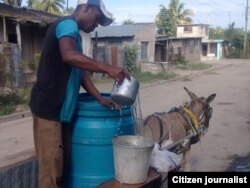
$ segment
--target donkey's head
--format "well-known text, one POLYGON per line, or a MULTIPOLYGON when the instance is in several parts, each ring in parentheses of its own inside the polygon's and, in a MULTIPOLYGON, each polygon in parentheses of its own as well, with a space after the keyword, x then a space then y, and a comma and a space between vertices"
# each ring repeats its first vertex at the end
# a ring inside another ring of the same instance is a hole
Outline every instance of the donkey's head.
POLYGON ((210 119, 212 116, 213 109, 212 108, 209 104, 213 101, 216 95, 217 94, 212 94, 207 97, 208 98, 200 97, 198 98, 196 95, 185 87, 184 87, 191 99, 191 101, 185 105, 185 107, 192 111, 198 119, 200 125, 204 132, 205 131, 208 129, 210 119))

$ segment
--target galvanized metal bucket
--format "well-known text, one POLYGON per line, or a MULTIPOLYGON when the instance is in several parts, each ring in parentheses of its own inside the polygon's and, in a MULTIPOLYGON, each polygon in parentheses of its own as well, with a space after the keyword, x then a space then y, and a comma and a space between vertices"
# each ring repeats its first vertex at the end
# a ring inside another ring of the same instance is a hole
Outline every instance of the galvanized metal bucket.
POLYGON ((137 135, 129 136, 122 136, 114 137, 113 140, 114 161, 115 171, 115 179, 119 181, 120 183, 133 184, 137 184, 145 182, 147 178, 148 169, 149 167, 149 163, 152 152, 154 145, 154 141, 150 139, 140 136, 135 136, 137 135))
POLYGON ((127 106, 128 106, 132 105, 135 101, 138 91, 139 87, 139 83, 136 79, 131 76, 131 78, 130 80, 128 79, 126 77, 120 85, 117 81, 115 83, 114 81, 113 87, 111 93, 111 99, 115 102, 120 105, 127 106))

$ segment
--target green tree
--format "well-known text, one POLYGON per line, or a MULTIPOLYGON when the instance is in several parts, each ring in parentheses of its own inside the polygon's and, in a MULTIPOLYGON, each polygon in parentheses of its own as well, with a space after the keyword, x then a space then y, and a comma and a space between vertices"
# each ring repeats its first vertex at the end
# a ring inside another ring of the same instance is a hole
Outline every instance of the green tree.
POLYGON ((42 1, 43 5, 43 10, 52 14, 54 14, 61 15, 64 8, 65 1, 63 0, 44 0, 42 1))
POLYGON ((184 3, 180 3, 180 1, 178 0, 171 0, 169 5, 169 9, 172 17, 173 20, 174 18, 175 23, 180 24, 188 24, 192 23, 192 20, 190 16, 193 16, 194 14, 192 10, 190 9, 184 9, 185 4, 184 3))
POLYGON ((42 10, 42 1, 40 0, 27 0, 27 2, 26 2, 28 7, 40 10, 42 10))
POLYGON ((63 15, 63 14, 65 10, 64 6, 65 2, 64 0, 27 0, 28 7, 29 7, 40 10, 53 14, 59 15, 63 15))
POLYGON ((227 29, 225 29, 224 39, 228 41, 229 41, 229 43, 230 57, 234 58, 238 58, 242 57, 243 51, 244 36, 244 32, 242 28, 235 28, 235 24, 233 21, 233 23, 229 25, 227 29))
POLYGON ((161 5, 160 6, 160 11, 156 18, 156 24, 158 28, 158 33, 161 34, 168 36, 174 36, 175 34, 175 24, 173 20, 171 19, 170 12, 165 6, 161 5))
POLYGON ((67 8, 63 10, 63 15, 70 15, 74 12, 75 8, 71 7, 70 6, 67 10, 67 8))
POLYGON ((237 39, 237 36, 243 35, 243 31, 244 33, 243 29, 235 28, 235 24, 234 22, 230 24, 229 25, 228 27, 225 31, 225 33, 224 38, 230 42, 232 43, 232 42, 236 37, 237 39))
POLYGON ((218 26, 215 28, 209 28, 209 39, 223 39, 224 37, 225 31, 222 27, 218 26))
POLYGON ((129 19, 125 20, 122 22, 122 25, 130 25, 135 23, 133 20, 129 19))
POLYGON ((40 3, 41 5, 40 0, 27 0, 26 3, 28 7, 33 8, 35 7, 35 4, 40 3))
POLYGON ((124 59, 127 66, 127 68, 129 72, 130 73, 134 73, 137 69, 136 63, 138 56, 138 52, 139 54, 138 49, 139 51, 138 45, 134 44, 132 45, 126 45, 124 48, 124 59))
POLYGON ((156 17, 156 25, 158 26, 160 34, 164 34, 168 36, 175 36, 176 34, 176 29, 178 24, 188 24, 192 23, 191 15, 192 17, 194 14, 192 10, 190 9, 184 9, 184 3, 180 3, 180 1, 178 0, 171 0, 167 9, 164 5, 160 5, 160 11, 158 15, 156 17))
POLYGON ((6 4, 18 6, 21 6, 22 2, 22 0, 3 0, 2 2, 6 4))

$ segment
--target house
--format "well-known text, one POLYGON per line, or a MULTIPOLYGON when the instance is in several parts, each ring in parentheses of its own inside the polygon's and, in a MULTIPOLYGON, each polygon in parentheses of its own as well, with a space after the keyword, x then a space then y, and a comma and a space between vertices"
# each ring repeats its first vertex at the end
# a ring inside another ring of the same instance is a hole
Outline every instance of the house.
POLYGON ((202 40, 202 53, 201 60, 218 60, 222 59, 226 57, 228 53, 228 42, 222 39, 216 39, 218 40, 212 39, 208 39, 206 40, 202 40))
POLYGON ((155 35, 156 27, 154 23, 135 23, 137 24, 123 25, 113 25, 105 27, 97 27, 91 34, 91 38, 94 44, 94 55, 97 59, 102 60, 106 62, 110 62, 113 65, 124 65, 124 50, 123 50, 126 45, 132 45, 134 44, 138 46, 139 52, 138 63, 149 62, 154 62, 155 58, 155 35))
POLYGON ((184 25, 178 25, 177 30, 177 38, 190 37, 201 37, 202 39, 201 43, 202 41, 201 52, 202 50, 201 56, 201 60, 218 60, 226 57, 226 52, 227 42, 221 39, 215 40, 210 40, 209 37, 209 25, 207 24, 186 24, 184 25))
POLYGON ((93 56, 98 59, 106 62, 110 62, 112 65, 119 65, 124 66, 124 46, 128 45, 135 44, 139 47, 139 55, 137 63, 137 67, 140 67, 142 71, 149 71, 155 73, 163 70, 167 64, 173 64, 179 58, 184 58, 190 62, 201 62, 202 46, 202 38, 208 38, 208 28, 205 24, 200 31, 199 28, 201 27, 194 27, 195 32, 191 32, 193 27, 187 29, 182 27, 183 32, 187 30, 190 32, 188 36, 185 36, 185 32, 181 33, 181 26, 179 29, 179 36, 175 37, 158 36, 156 33, 156 27, 154 23, 136 23, 138 24, 124 25, 114 25, 106 27, 98 27, 95 31, 91 33, 91 37, 93 44, 93 56))
POLYGON ((156 61, 158 62, 162 62, 166 61, 169 65, 173 65, 176 61, 180 61, 183 58, 189 62, 197 63, 201 61, 201 44, 202 38, 197 36, 198 37, 175 37, 157 36, 156 45, 156 61))
POLYGON ((156 61, 158 62, 167 61, 169 65, 173 64, 177 61, 182 59, 183 58, 189 62, 197 63, 201 61, 202 45, 202 39, 208 39, 209 33, 209 29, 208 25, 204 24, 190 24, 186 25, 178 25, 177 28, 177 33, 176 37, 168 37, 160 35, 156 35, 156 61))
POLYGON ((209 24, 186 24, 182 25, 177 25, 177 33, 176 37, 156 36, 156 61, 165 61, 165 59, 169 64, 173 64, 177 60, 181 58, 185 58, 188 62, 193 63, 197 63, 206 60, 218 60, 224 58, 226 55, 226 47, 227 43, 223 40, 209 40, 209 24))
MULTIPOLYGON (((11 81, 11 86, 16 87, 23 87, 23 86, 27 80, 23 79, 26 70, 22 70, 24 62, 28 63, 32 63, 34 61, 36 54, 39 54, 41 50, 43 42, 48 26, 56 20, 59 17, 39 10, 37 10, 21 7, 16 7, 6 4, 0 3, 0 53, 5 57, 6 61, 5 66, 7 74, 10 74, 13 79, 11 81)), ((29 71, 26 75, 32 74, 29 71)))
POLYGON ((209 36, 209 25, 207 24, 185 24, 183 25, 178 25, 177 28, 177 38, 190 37, 201 37, 203 39, 208 40, 209 36))
POLYGON ((93 56, 98 59, 107 62, 109 62, 113 65, 120 65, 124 66, 124 46, 128 45, 135 44, 139 47, 139 56, 137 65, 143 71, 157 72, 161 71, 164 66, 173 64, 177 61, 180 61, 184 59, 190 63, 198 63, 205 60, 218 60, 225 57, 226 47, 227 43, 223 40, 209 40, 209 24, 193 24, 177 25, 177 33, 176 37, 168 37, 164 35, 157 35, 157 29, 154 23, 136 23, 138 24, 124 25, 114 25, 106 27, 98 27, 95 31, 91 33, 91 37, 93 44, 93 56))

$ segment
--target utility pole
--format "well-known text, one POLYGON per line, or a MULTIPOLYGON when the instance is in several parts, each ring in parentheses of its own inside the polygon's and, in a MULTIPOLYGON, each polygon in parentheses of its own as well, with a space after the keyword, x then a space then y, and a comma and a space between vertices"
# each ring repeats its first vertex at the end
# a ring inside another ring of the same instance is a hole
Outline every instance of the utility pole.
POLYGON ((248 19, 248 13, 249 5, 248 7, 249 3, 248 5, 248 0, 247 1, 246 7, 245 18, 245 26, 244 41, 244 54, 246 58, 247 52, 247 48, 246 50, 247 42, 247 33, 248 19))

